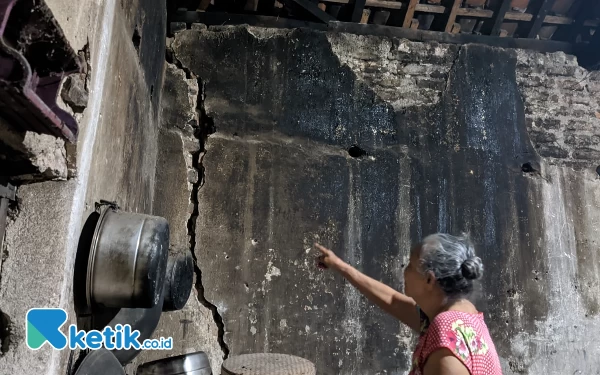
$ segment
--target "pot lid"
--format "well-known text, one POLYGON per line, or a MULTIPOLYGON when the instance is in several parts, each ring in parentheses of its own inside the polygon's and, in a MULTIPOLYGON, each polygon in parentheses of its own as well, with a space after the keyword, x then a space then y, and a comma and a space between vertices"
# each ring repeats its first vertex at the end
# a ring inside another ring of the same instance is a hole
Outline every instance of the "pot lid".
POLYGON ((76 375, 125 375, 125 372, 121 364, 113 354, 104 348, 93 351, 85 357, 75 374, 76 375))

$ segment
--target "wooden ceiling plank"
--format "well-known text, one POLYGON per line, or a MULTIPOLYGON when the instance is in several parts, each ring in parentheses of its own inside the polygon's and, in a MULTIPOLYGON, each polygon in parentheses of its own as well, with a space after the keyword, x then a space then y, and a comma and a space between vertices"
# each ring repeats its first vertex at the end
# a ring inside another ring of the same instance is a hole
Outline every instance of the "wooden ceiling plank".
MULTIPOLYGON (((459 8, 456 13, 456 16, 471 17, 475 18, 490 19, 495 15, 494 11, 485 9, 465 8, 459 8)), ((380 0, 366 0, 365 7, 370 7, 393 10, 401 10, 408 6, 398 1, 380 0)), ((531 22, 534 18, 532 14, 512 11, 506 11, 503 21, 531 22)), ((423 4, 417 3, 415 7, 415 13, 419 12, 424 13, 442 14, 446 12, 446 7, 438 5, 423 4)), ((571 17, 546 15, 543 22, 544 24, 565 25, 571 25, 574 21, 571 17)), ((585 27, 600 27, 600 21, 589 19, 582 22, 585 27)), ((325 3, 345 5, 350 3, 351 0, 320 0, 325 3)))
POLYGON ((419 12, 434 13, 442 14, 446 12, 446 7, 445 7, 441 5, 440 5, 418 4, 415 10, 419 12))
POLYGON ((491 10, 482 9, 470 8, 459 8, 457 12, 457 16, 463 16, 477 18, 492 18, 494 14, 495 13, 491 10))

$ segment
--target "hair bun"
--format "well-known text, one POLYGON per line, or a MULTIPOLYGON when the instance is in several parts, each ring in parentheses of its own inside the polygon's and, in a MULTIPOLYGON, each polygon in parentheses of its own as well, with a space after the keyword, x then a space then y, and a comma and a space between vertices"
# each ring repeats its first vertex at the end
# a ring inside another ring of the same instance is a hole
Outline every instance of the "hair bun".
POLYGON ((478 256, 474 256, 467 259, 462 263, 461 268, 461 273, 466 279, 473 280, 481 278, 483 271, 483 265, 481 260, 478 256))

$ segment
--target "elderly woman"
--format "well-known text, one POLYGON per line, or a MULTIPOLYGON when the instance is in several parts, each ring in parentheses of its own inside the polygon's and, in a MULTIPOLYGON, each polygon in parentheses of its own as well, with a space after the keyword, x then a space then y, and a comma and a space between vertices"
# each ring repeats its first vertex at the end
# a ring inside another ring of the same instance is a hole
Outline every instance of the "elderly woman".
POLYGON ((400 293, 386 285, 363 274, 337 257, 332 251, 316 244, 321 253, 320 261, 322 267, 336 270, 372 302, 420 334, 413 358, 410 375, 502 375, 498 357, 483 316, 467 298, 473 289, 473 282, 482 276, 483 266, 480 258, 475 255, 474 248, 466 236, 458 237, 446 234, 434 234, 427 237, 411 250, 410 261, 404 272, 405 294, 400 293))

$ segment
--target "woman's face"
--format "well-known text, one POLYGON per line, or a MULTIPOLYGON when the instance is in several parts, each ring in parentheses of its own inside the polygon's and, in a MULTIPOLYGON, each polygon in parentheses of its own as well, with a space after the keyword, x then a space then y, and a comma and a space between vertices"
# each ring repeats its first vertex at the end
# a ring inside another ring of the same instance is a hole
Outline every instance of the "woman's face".
POLYGON ((408 266, 404 270, 404 280, 405 294, 413 299, 417 302, 422 299, 422 296, 426 293, 428 285, 426 276, 419 271, 419 257, 420 249, 412 250, 408 266))

